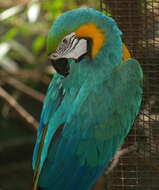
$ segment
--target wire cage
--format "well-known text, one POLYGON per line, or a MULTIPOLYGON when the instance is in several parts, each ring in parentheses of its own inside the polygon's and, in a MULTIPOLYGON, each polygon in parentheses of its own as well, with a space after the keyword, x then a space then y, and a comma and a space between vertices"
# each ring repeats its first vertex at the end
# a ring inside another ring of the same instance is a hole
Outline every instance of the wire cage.
POLYGON ((144 72, 144 96, 141 111, 137 120, 132 130, 126 140, 124 147, 135 146, 135 150, 121 157, 118 165, 108 177, 107 189, 112 190, 159 190, 159 0, 100 0, 101 10, 107 14, 111 15, 116 21, 123 33, 122 37, 124 42, 129 49, 133 57, 139 60, 144 72))

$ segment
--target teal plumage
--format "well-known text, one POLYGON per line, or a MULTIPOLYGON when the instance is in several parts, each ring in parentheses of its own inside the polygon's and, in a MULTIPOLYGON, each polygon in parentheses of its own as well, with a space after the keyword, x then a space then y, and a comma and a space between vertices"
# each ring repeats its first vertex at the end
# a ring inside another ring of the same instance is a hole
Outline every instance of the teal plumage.
POLYGON ((120 37, 121 33, 114 20, 93 9, 77 9, 65 13, 56 20, 49 33, 48 40, 48 53, 50 54, 56 50, 60 42, 65 36, 75 31, 83 25, 91 23, 96 23, 97 27, 102 30, 106 39, 96 56, 92 58, 86 56, 77 63, 74 59, 68 58, 69 74, 66 76, 56 73, 53 78, 49 86, 42 111, 33 158, 33 169, 35 170, 34 181, 34 190, 38 187, 43 190, 89 190, 107 166, 124 141, 124 139, 130 130, 139 111, 142 97, 142 84, 143 76, 141 68, 138 62, 134 59, 129 59, 123 63, 122 58, 122 42, 120 37))

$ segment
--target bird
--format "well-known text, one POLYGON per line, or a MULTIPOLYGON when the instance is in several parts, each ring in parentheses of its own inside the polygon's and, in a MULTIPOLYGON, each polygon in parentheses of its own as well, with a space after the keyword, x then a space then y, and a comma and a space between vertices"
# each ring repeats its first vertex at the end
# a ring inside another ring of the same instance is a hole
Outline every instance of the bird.
POLYGON ((90 8, 80 8, 68 11, 56 18, 48 33, 47 42, 47 48, 48 58, 56 71, 49 85, 42 109, 33 156, 33 167, 34 173, 32 190, 89 190, 106 169, 116 153, 121 147, 133 124, 139 112, 142 99, 143 90, 143 74, 142 69, 138 61, 132 58, 126 46, 122 42, 121 37, 122 33, 118 27, 114 19, 97 10, 90 8))

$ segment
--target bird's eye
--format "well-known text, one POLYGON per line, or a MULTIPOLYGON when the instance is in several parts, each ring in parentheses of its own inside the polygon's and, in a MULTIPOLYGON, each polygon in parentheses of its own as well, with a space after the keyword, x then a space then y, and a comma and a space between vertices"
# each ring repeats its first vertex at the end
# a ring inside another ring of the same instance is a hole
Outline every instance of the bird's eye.
POLYGON ((63 43, 66 44, 67 44, 67 39, 63 39, 63 43))

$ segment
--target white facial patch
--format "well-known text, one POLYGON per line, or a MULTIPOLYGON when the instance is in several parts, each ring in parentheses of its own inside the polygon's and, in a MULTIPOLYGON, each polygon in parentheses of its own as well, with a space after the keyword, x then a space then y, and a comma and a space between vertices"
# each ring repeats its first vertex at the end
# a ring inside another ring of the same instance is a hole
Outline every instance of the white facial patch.
POLYGON ((87 51, 87 40, 83 39, 80 39, 78 43, 73 50, 70 51, 70 52, 63 55, 61 56, 64 58, 68 58, 77 59, 81 56, 85 54, 87 51))
POLYGON ((74 34, 76 33, 72 33, 70 34, 64 38, 57 48, 56 52, 51 54, 50 57, 50 59, 56 60, 60 58, 66 58, 77 59, 83 55, 87 53, 87 40, 85 39, 79 38, 74 34))

